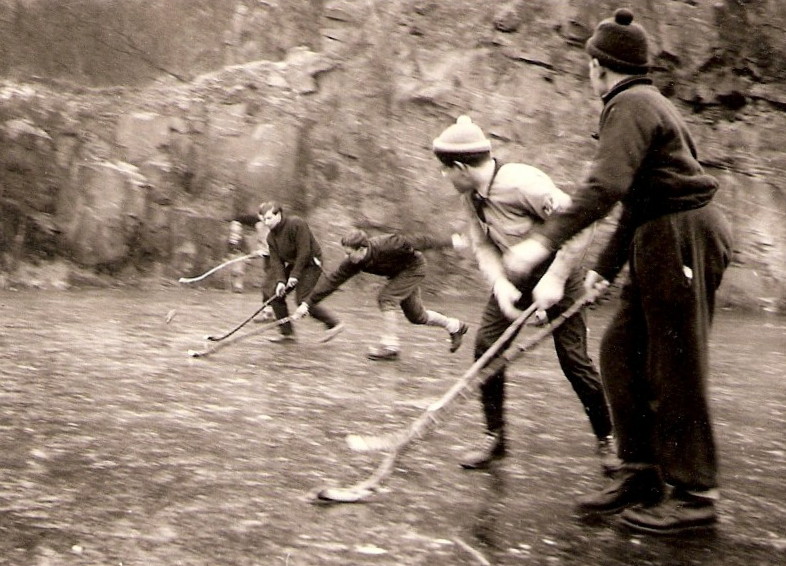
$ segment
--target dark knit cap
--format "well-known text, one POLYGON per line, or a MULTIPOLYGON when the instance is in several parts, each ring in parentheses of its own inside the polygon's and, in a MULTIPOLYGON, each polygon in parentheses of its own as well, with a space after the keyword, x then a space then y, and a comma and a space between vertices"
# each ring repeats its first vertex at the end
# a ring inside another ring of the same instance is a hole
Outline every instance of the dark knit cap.
POLYGON ((615 10, 614 17, 601 21, 586 44, 586 50, 589 55, 597 59, 604 66, 615 71, 631 74, 644 74, 649 70, 648 59, 648 42, 647 33, 641 25, 633 22, 633 15, 631 11, 624 8, 615 10))

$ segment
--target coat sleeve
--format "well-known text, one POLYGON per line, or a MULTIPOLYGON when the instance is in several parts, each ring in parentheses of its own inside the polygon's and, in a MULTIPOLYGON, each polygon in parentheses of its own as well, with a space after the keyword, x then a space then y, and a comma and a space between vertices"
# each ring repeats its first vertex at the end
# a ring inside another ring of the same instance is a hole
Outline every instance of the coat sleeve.
POLYGON ((305 301, 310 306, 314 306, 326 298, 334 292, 344 283, 355 275, 360 272, 360 268, 354 263, 345 258, 339 265, 336 270, 319 278, 316 286, 305 301))
POLYGON ((577 233, 610 213, 617 202, 625 198, 631 189, 636 173, 645 157, 651 142, 656 118, 647 107, 633 102, 622 104, 612 101, 602 114, 598 148, 588 175, 572 199, 572 205, 563 212, 550 217, 536 232, 544 237, 548 246, 555 250, 577 233))
POLYGON ((501 277, 506 277, 502 259, 502 254, 500 250, 497 246, 491 239, 487 231, 478 219, 475 213, 469 197, 464 196, 462 200, 470 220, 468 229, 471 245, 479 270, 488 283, 493 286, 497 279, 501 277))
POLYGON ((413 249, 421 251, 432 249, 440 249, 452 247, 453 243, 451 238, 442 238, 426 234, 408 234, 403 237, 409 242, 413 249))

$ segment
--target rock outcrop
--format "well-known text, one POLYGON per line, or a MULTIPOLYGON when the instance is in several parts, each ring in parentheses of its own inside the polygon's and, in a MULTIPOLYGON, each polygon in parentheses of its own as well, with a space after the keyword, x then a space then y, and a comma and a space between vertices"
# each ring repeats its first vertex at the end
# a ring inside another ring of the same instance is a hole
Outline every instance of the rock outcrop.
MULTIPOLYGON (((170 280, 204 271, 223 259, 229 219, 272 198, 309 220, 326 248, 328 263, 339 259, 339 236, 352 225, 374 230, 400 229, 445 234, 462 227, 455 194, 440 177, 430 151, 431 140, 459 114, 468 113, 493 137, 497 156, 538 165, 569 192, 579 180, 594 150, 592 138, 600 108, 589 87, 582 45, 596 24, 621 3, 550 0, 495 2, 414 0, 244 1, 218 2, 147 2, 143 18, 138 2, 123 4, 139 25, 119 30, 103 21, 99 8, 80 20, 84 38, 102 38, 116 49, 85 53, 77 43, 55 53, 45 44, 4 42, 4 82, 0 89, 0 213, 0 245, 6 284, 24 284, 18 266, 67 260, 80 283, 88 272, 114 279, 148 276, 170 280), (175 9, 186 10, 191 33, 164 33, 175 9)), ((722 291, 725 303, 775 310, 786 307, 786 191, 784 187, 786 127, 786 15, 774 1, 708 3, 678 0, 654 3, 641 0, 627 3, 652 36, 656 84, 682 108, 697 139, 701 160, 723 185, 718 200, 734 222, 736 256, 722 291)), ((432 269, 441 290, 460 288, 475 277, 471 257, 455 253, 433 256, 432 269)), ((26 21, 57 29, 36 2, 15 2, 15 18, 3 22, 5 38, 20 38, 26 21)))

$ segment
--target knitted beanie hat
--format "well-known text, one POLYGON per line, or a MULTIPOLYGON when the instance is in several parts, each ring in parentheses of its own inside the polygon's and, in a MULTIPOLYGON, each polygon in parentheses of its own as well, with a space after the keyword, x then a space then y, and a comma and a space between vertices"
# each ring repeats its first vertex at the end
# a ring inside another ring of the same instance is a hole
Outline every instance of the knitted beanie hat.
POLYGON ((641 25, 633 22, 633 15, 631 11, 621 7, 615 11, 613 18, 605 19, 599 23, 594 33, 587 42, 585 48, 588 54, 597 59, 604 66, 615 71, 631 74, 645 74, 648 70, 648 42, 647 33, 641 25))
POLYGON ((458 155, 487 153, 491 151, 491 144, 482 131, 480 127, 473 123, 469 116, 463 115, 458 117, 455 123, 444 130, 433 142, 433 152, 438 155, 443 154, 458 155))

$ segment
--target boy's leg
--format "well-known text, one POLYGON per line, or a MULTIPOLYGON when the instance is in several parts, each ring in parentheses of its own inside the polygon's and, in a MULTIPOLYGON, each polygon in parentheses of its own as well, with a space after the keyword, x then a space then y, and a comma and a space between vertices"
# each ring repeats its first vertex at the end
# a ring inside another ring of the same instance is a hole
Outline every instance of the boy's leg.
MULTIPOLYGON (((487 467, 495 460, 504 456, 506 452, 506 444, 504 411, 505 391, 505 368, 502 368, 487 379, 480 387, 480 397, 487 430, 485 441, 476 449, 464 455, 460 465, 466 469, 482 469, 487 467)), ((489 299, 484 310, 476 337, 474 356, 475 360, 479 359, 509 327, 510 322, 500 310, 497 302, 493 295, 489 299)), ((515 335, 510 338, 508 345, 515 339, 515 335)), ((500 352, 506 349, 507 345, 500 352)))
MULTIPOLYGON (((289 313, 286 301, 286 297, 281 298, 276 298, 270 303, 276 320, 281 320, 288 317, 289 313)), ((294 330, 292 325, 289 321, 279 326, 279 331, 282 336, 293 337, 294 335, 294 330)), ((273 297, 275 294, 276 281, 268 280, 263 291, 263 296, 273 297)))
MULTIPOLYGON (((596 440, 595 446, 602 470, 605 475, 610 476, 620 468, 621 463, 617 456, 616 443, 612 435, 612 422, 600 376, 587 351, 587 330, 584 314, 580 312, 565 321, 553 334, 553 341, 561 369, 573 388, 588 418, 596 440)), ((552 319, 554 313, 550 308, 549 315, 552 319)))
POLYGON ((424 324, 430 326, 437 326, 443 328, 449 333, 451 344, 450 351, 455 352, 460 346, 462 342, 463 336, 468 330, 468 326, 456 318, 446 316, 434 310, 426 310, 422 302, 420 289, 417 285, 412 293, 401 302, 401 308, 408 321, 413 324, 424 324))
MULTIPOLYGON (((404 309, 404 303, 417 288, 424 277, 423 267, 418 264, 409 269, 405 269, 386 283, 378 293, 377 302, 383 318, 383 326, 378 346, 369 349, 368 358, 374 360, 389 360, 398 358, 400 348, 398 308, 404 309)), ((408 314, 404 311, 407 318, 411 315, 417 320, 416 324, 425 324, 426 314, 421 305, 417 302, 408 306, 415 309, 408 314), (421 311, 416 311, 419 304, 421 311)))
POLYGON ((238 293, 242 293, 244 290, 245 268, 245 261, 234 263, 230 268, 231 287, 233 292, 238 293))
POLYGON ((642 319, 635 288, 629 284, 622 292, 619 309, 605 330, 600 347, 600 365, 604 387, 611 410, 618 446, 618 454, 622 461, 620 470, 603 489, 579 498, 578 507, 582 513, 595 514, 611 514, 640 504, 651 505, 659 500, 664 490, 655 461, 652 442, 653 417, 643 373, 642 319))
MULTIPOLYGON (((321 268, 315 265, 305 267, 301 274, 301 278, 298 284, 295 288, 295 300, 298 305, 312 292, 322 274, 321 268)), ((312 306, 309 310, 309 315, 316 320, 324 324, 327 328, 328 334, 320 341, 326 341, 332 338, 344 328, 339 319, 328 309, 320 304, 312 306), (337 332, 333 329, 339 329, 337 332)))
MULTIPOLYGON (((611 419, 599 373, 588 353, 587 344, 587 329, 585 316, 582 311, 567 320, 553 332, 553 338, 555 349, 562 371, 572 386, 584 408, 596 438, 601 441, 607 438, 612 432, 611 419)), ((566 282, 565 297, 554 307, 547 312, 551 321, 577 300, 583 292, 583 287, 578 273, 573 273, 566 282)))

